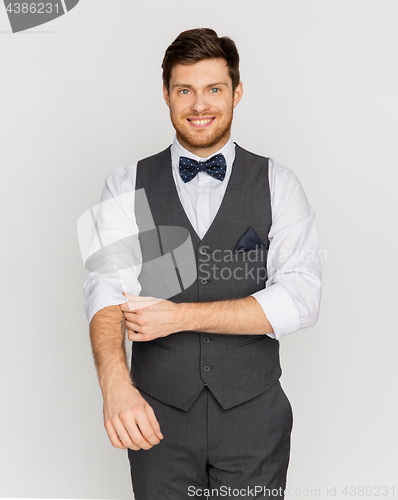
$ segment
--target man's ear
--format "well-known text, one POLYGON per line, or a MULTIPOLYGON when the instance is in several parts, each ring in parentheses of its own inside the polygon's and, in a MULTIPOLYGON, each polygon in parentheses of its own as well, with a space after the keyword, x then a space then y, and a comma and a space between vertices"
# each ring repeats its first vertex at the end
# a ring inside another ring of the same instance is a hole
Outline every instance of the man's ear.
POLYGON ((242 82, 239 82, 239 83, 235 89, 234 93, 233 102, 233 108, 235 108, 240 101, 243 95, 243 87, 242 82))
POLYGON ((166 87, 165 86, 164 84, 163 86, 163 96, 166 103, 168 107, 170 107, 170 103, 169 94, 166 87))

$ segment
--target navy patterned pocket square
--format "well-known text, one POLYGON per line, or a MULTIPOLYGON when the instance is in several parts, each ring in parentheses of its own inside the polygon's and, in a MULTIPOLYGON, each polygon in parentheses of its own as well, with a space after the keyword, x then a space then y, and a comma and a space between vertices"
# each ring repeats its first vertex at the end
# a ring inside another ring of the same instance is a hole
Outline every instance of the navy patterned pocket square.
POLYGON ((251 226, 244 235, 240 239, 234 248, 233 253, 246 252, 267 246, 265 244, 251 226))

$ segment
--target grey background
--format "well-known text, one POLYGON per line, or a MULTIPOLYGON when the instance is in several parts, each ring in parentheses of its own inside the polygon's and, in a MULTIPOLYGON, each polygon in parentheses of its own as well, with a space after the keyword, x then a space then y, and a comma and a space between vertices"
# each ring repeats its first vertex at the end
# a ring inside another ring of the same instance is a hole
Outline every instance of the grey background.
POLYGON ((111 447, 102 423, 102 401, 92 361, 81 284, 86 275, 78 248, 76 223, 79 216, 98 202, 104 179, 111 171, 160 150, 172 142, 173 130, 162 98, 160 65, 166 46, 183 30, 206 25, 234 38, 241 53, 244 96, 235 113, 233 137, 243 147, 274 158, 296 171, 317 214, 324 276, 323 300, 319 322, 312 328, 282 338, 283 386, 292 403, 295 417, 288 485, 292 494, 316 498, 310 489, 320 488, 321 498, 328 498, 327 490, 336 487, 336 498, 348 498, 341 493, 344 486, 394 486, 398 495, 396 445, 397 402, 396 335, 396 171, 398 60, 398 2, 389 0, 287 0, 187 2, 84 0, 68 14, 28 32, 12 34, 4 8, 0 8, 1 253, 2 257, 0 378, 1 382, 0 469, 0 497, 107 498, 132 499, 127 453, 111 447))

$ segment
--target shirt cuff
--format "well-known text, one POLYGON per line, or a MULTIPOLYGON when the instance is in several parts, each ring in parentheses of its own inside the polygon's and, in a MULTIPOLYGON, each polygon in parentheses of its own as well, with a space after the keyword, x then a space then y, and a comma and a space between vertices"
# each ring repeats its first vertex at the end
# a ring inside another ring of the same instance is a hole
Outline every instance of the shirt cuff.
POLYGON ((91 293, 84 307, 89 325, 93 317, 98 311, 105 307, 115 305, 119 305, 128 302, 126 298, 122 293, 122 292, 116 289, 111 290, 108 286, 99 286, 91 293))
POLYGON ((266 316, 274 331, 274 337, 278 340, 284 335, 291 333, 300 329, 300 315, 297 308, 289 294, 283 286, 279 283, 275 283, 269 287, 256 292, 252 295, 258 302, 262 308, 266 316))

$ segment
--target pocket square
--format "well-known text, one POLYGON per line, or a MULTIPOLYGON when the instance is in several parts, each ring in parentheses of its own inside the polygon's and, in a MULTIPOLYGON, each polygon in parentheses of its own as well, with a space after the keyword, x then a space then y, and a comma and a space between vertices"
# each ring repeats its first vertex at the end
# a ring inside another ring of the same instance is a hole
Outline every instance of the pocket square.
POLYGON ((233 253, 246 252, 267 246, 265 244, 251 226, 244 235, 240 238, 233 251, 233 253))

